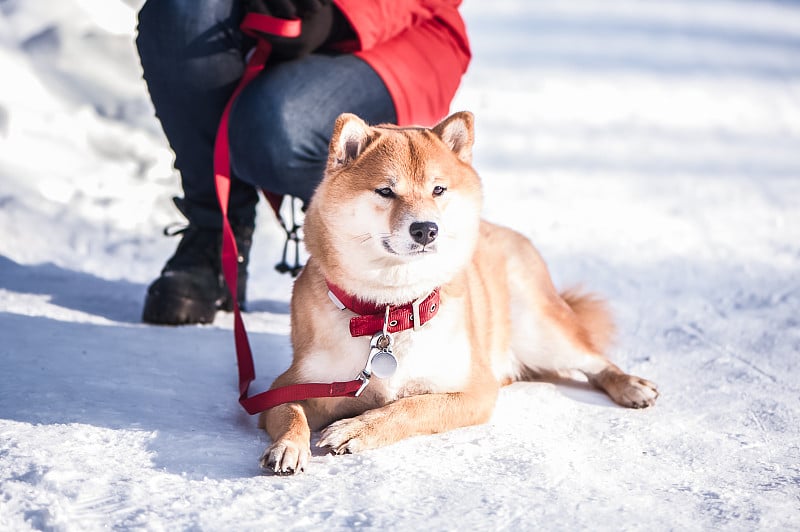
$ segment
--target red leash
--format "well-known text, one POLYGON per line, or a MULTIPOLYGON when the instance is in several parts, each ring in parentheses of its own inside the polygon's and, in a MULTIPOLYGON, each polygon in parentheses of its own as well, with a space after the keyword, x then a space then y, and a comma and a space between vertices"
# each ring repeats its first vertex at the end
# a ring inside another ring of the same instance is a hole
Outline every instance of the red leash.
MULTIPOLYGON (((248 12, 241 25, 242 32, 258 39, 257 46, 247 63, 244 74, 223 112, 217 133, 214 150, 214 169, 217 194, 222 214, 222 269, 233 302, 235 343, 239 377, 240 403, 249 414, 255 414, 284 403, 298 401, 310 398, 355 396, 365 382, 359 378, 345 382, 300 384, 269 390, 249 397, 249 385, 255 378, 255 373, 252 353, 242 318, 237 296, 238 266, 238 252, 232 228, 228 219, 228 209, 231 176, 228 131, 229 114, 233 103, 242 90, 262 71, 271 51, 271 44, 265 39, 259 37, 259 33, 277 35, 290 38, 300 36, 302 22, 298 19, 288 20, 248 12)), ((267 197, 275 209, 274 195, 267 197)))

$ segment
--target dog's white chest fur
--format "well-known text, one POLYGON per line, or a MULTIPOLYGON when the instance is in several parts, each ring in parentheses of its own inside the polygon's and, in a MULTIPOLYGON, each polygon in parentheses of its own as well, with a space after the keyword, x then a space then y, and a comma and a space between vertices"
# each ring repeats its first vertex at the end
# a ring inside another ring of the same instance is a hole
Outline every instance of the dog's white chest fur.
MULTIPOLYGON (((389 401, 405 396, 423 393, 443 393, 463 390, 470 376, 471 368, 471 346, 463 324, 462 312, 460 308, 443 306, 435 317, 416 331, 412 329, 394 334, 393 352, 398 362, 397 371, 388 379, 373 378, 368 386, 389 401)), ((301 373, 307 382, 327 382, 352 379, 365 367, 369 354, 369 336, 354 338, 349 334, 349 318, 353 315, 342 311, 329 309, 326 315, 331 325, 324 339, 301 363, 301 373)))
POLYGON ((461 313, 460 309, 443 306, 436 317, 416 331, 410 330, 396 334, 394 347, 399 363, 396 373, 384 382, 389 397, 394 398, 422 393, 443 393, 463 390, 470 376, 471 366, 471 346, 464 325, 460 323, 461 313))

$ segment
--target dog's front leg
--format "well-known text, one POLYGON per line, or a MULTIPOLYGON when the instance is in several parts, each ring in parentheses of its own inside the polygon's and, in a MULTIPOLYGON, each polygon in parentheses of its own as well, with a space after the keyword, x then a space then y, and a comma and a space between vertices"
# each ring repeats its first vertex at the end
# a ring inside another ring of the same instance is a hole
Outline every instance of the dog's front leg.
POLYGON ((304 407, 299 403, 287 403, 273 408, 261 414, 260 424, 267 432, 271 438, 273 443, 263 454, 260 461, 261 467, 280 475, 290 475, 298 473, 304 470, 311 456, 310 445, 310 430, 304 407))
POLYGON ((367 411, 356 417, 341 420, 331 424, 323 432, 317 446, 330 448, 336 454, 351 453, 379 447, 393 443, 410 436, 437 433, 461 427, 484 423, 489 419, 497 396, 497 390, 487 390, 479 393, 464 393, 426 394, 401 398, 382 407, 367 411))

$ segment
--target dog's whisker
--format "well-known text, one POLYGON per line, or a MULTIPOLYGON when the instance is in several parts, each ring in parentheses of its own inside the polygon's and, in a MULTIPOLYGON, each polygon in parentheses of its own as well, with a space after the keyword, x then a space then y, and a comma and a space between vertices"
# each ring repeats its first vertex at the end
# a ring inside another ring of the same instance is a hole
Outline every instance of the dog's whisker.
POLYGON ((368 233, 364 233, 362 234, 356 235, 351 238, 351 240, 355 240, 359 242, 361 244, 363 244, 367 242, 372 239, 372 235, 368 233))

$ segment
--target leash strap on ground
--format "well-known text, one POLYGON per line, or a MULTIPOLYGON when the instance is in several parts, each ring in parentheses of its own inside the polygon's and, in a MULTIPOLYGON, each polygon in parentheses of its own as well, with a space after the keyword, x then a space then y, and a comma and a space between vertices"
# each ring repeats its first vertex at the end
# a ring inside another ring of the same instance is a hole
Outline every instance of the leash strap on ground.
MULTIPOLYGON (((290 38, 300 36, 302 22, 298 19, 287 20, 248 12, 240 26, 244 33, 257 38, 257 46, 248 61, 243 76, 223 112, 216 136, 214 150, 214 167, 216 191, 222 215, 222 269, 233 303, 235 344, 239 376, 239 402, 249 414, 255 414, 284 403, 319 397, 355 396, 363 382, 359 379, 345 382, 300 384, 269 390, 249 397, 249 386, 255 378, 255 373, 252 352, 242 317, 237 295, 238 271, 238 252, 232 228, 228 219, 228 210, 231 182, 228 124, 232 104, 244 88, 263 70, 271 51, 271 44, 260 36, 267 34, 290 38)), ((268 195, 271 205, 275 208, 274 197, 268 195)))

